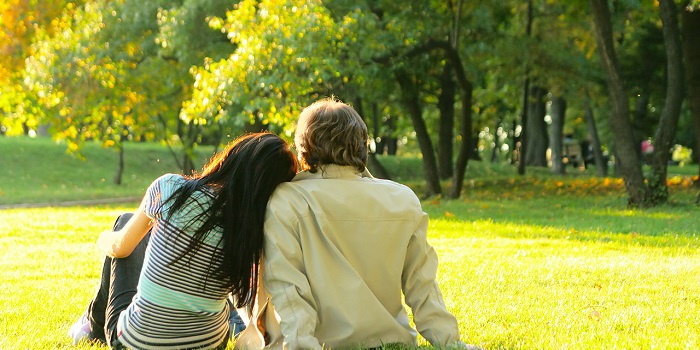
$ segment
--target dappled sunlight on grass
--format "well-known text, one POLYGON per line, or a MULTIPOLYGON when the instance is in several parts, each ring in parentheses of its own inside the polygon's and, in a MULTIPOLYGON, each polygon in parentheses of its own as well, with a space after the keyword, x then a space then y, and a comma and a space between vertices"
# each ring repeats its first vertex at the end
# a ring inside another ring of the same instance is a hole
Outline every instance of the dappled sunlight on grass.
MULTIPOLYGON (((551 175, 543 178, 533 176, 482 178, 467 180, 465 185, 464 194, 465 200, 518 200, 531 199, 546 196, 625 196, 625 185, 623 180, 619 178, 580 177, 570 176, 555 176, 551 175)), ((668 180, 669 192, 692 190, 698 176, 674 176, 668 180)))
MULTIPOLYGON (((660 248, 665 247, 676 247, 683 250, 691 250, 700 248, 700 238, 697 232, 691 231, 683 233, 674 231, 672 226, 656 227, 662 231, 647 230, 642 226, 626 224, 619 224, 606 226, 593 224, 590 228, 583 229, 576 226, 562 223, 560 227, 553 225, 539 226, 541 225, 506 222, 498 222, 488 219, 483 219, 471 221, 460 221, 449 219, 432 219, 430 226, 430 235, 440 236, 440 240, 461 240, 467 238, 475 239, 486 238, 504 238, 522 240, 547 240, 551 245, 551 240, 569 240, 587 242, 613 243, 622 246, 648 246, 660 248)), ((693 218, 685 218, 689 221, 693 218)))
POLYGON ((634 209, 622 210, 613 210, 609 208, 598 210, 591 210, 592 214, 603 216, 635 217, 646 217, 656 219, 662 219, 667 220, 680 219, 686 217, 689 213, 679 213, 657 212, 653 212, 650 210, 638 210, 634 209))

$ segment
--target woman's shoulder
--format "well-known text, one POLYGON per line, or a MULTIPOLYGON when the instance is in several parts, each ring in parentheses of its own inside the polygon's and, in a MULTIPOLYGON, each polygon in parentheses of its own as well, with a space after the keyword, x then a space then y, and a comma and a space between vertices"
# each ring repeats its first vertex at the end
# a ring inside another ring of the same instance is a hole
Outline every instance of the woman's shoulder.
POLYGON ((182 185, 186 180, 184 176, 177 174, 164 174, 153 181, 149 187, 148 192, 153 194, 157 193, 164 194, 168 194, 172 192, 182 185))
POLYGON ((183 175, 171 173, 169 173, 161 176, 154 181, 154 183, 157 183, 161 185, 171 186, 175 185, 180 184, 186 181, 185 177, 183 175))
POLYGON ((184 181, 185 179, 185 177, 184 176, 180 174, 170 173, 166 173, 159 177, 158 180, 163 181, 184 181))

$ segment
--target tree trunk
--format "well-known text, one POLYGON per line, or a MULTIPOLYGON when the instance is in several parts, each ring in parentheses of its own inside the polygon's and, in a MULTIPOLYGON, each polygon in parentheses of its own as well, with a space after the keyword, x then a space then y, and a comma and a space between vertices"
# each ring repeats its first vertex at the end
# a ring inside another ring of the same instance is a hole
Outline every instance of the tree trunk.
POLYGON ((405 71, 401 70, 395 73, 395 77, 400 86, 403 103, 406 107, 413 124, 417 139, 423 158, 424 175, 426 180, 426 190, 425 197, 428 197, 441 194, 441 187, 439 178, 436 158, 433 146, 424 120, 422 114, 422 108, 417 88, 414 83, 405 71))
POLYGON ((635 150, 642 161, 642 164, 648 163, 648 159, 646 159, 646 155, 642 154, 641 149, 641 144, 649 135, 642 135, 640 131, 648 121, 647 119, 649 102, 650 98, 650 93, 644 90, 636 99, 634 108, 632 122, 633 135, 635 146, 636 144, 635 150))
POLYGON ((269 130, 269 124, 267 124, 263 123, 262 119, 255 117, 252 123, 245 123, 244 126, 244 133, 255 133, 267 131, 269 130))
MULTIPOLYGON (((526 64, 525 71, 525 78, 523 90, 522 103, 521 130, 519 137, 520 140, 519 147, 514 147, 512 151, 517 152, 518 168, 518 175, 524 175, 526 171, 526 160, 525 156, 527 151, 527 126, 529 122, 530 116, 528 115, 529 111, 530 91, 530 69, 529 64, 526 64)), ((533 16, 533 0, 528 0, 526 28, 526 36, 529 38, 532 32, 533 16)), ((515 123, 514 125, 514 134, 515 132, 515 123)))
POLYGON ((560 175, 564 175, 566 172, 562 159, 563 155, 563 148, 562 144, 563 136, 563 129, 565 117, 566 106, 566 102, 564 98, 560 96, 555 96, 552 101, 551 108, 551 119, 552 117, 550 140, 552 173, 560 175))
POLYGON ((178 131, 181 142, 183 146, 182 161, 182 170, 184 175, 191 175, 196 173, 196 167, 194 161, 195 156, 194 151, 194 146, 196 142, 196 138, 198 131, 194 123, 184 124, 179 124, 178 131))
POLYGON ((544 119, 546 112, 546 104, 544 98, 546 90, 538 86, 532 86, 529 93, 530 97, 528 104, 528 119, 526 133, 527 137, 525 142, 526 144, 525 163, 529 166, 547 167, 546 153, 548 146, 547 126, 544 119))
POLYGON ((453 74, 451 64, 446 64, 440 79, 441 92, 438 98, 438 107, 440 114, 438 136, 438 167, 441 180, 449 179, 453 174, 452 157, 453 159, 453 141, 455 92, 456 88, 452 74, 453 74))
POLYGON ((495 137, 494 138, 494 144, 492 149, 491 152, 490 162, 493 163, 497 163, 498 161, 498 155, 500 148, 500 143, 499 145, 500 138, 498 134, 498 131, 502 124, 502 119, 498 118, 495 125, 494 132, 495 137))
POLYGON ((473 87, 469 81, 462 82, 462 86, 460 94, 461 105, 460 132, 462 139, 460 144, 455 166, 449 197, 455 199, 460 197, 463 186, 464 179, 468 162, 472 149, 472 103, 473 87))
POLYGON ((385 153, 385 142, 382 136, 382 132, 380 126, 380 120, 378 111, 378 107, 376 103, 372 103, 371 105, 373 130, 372 135, 373 133, 373 139, 375 146, 375 154, 381 155, 385 153))
POLYGON ((398 146, 398 140, 395 135, 396 129, 396 118, 393 116, 387 116, 386 120, 386 124, 388 129, 384 134, 382 138, 386 148, 387 155, 394 156, 397 154, 398 146))
POLYGON ((223 125, 221 123, 217 123, 217 127, 213 142, 214 143, 214 147, 213 154, 215 154, 219 152, 219 147, 222 143, 224 131, 223 125))
POLYGON ((585 107, 585 111, 584 115, 586 120, 591 142, 591 146, 598 175, 602 177, 607 176, 608 170, 607 166, 607 162, 604 158, 602 153, 600 141, 592 108, 590 104, 590 100, 586 97, 585 107))
POLYGON ((659 0, 659 10, 662 23, 667 60, 667 85, 665 103, 654 139, 654 149, 652 161, 652 175, 649 180, 650 200, 654 205, 668 202, 667 173, 668 163, 680 114, 684 91, 682 53, 676 5, 673 0, 659 0))
MULTIPOLYGON (((379 178, 390 179, 390 177, 386 169, 376 157, 376 152, 369 152, 368 158, 368 162, 367 166, 372 169, 373 175, 379 178)), ((364 110, 362 100, 360 97, 356 97, 354 103, 354 107, 356 111, 360 116, 365 121, 365 117, 364 110)))
POLYGON ((629 114, 629 102, 622 79, 613 42, 613 35, 610 14, 607 0, 589 0, 592 9, 596 37, 601 63, 606 77, 612 108, 609 118, 611 129, 615 139, 616 157, 619 162, 621 171, 625 184, 626 191, 628 195, 628 205, 632 207, 646 206, 647 187, 644 181, 641 165, 635 149, 637 146, 634 142, 629 114))
POLYGON ((118 158, 117 169, 113 182, 116 185, 121 185, 122 183, 122 178, 124 167, 124 145, 122 140, 119 145, 116 147, 118 147, 117 152, 118 150, 118 158))
MULTIPOLYGON (((683 49, 686 73, 687 93, 689 105, 694 122, 695 134, 695 161, 700 167, 700 34, 700 11, 696 10, 694 11, 682 10, 682 31, 683 49)), ((700 180, 695 183, 700 186, 700 180)), ((700 196, 697 197, 700 201, 700 196)))
MULTIPOLYGON (((182 169, 184 168, 181 163, 179 156, 172 146, 170 142, 170 135, 168 135, 168 127, 167 122, 165 118, 162 114, 158 113, 156 116, 161 123, 163 130, 163 137, 162 141, 164 142, 173 158, 178 168, 182 169)), ((178 117, 178 125, 177 129, 179 134, 181 128, 180 125, 181 122, 178 117)))
POLYGON ((455 72, 455 76, 460 88, 460 99, 461 105, 460 122, 460 131, 461 141, 454 169, 454 173, 449 194, 450 198, 455 199, 460 197, 462 189, 467 166, 472 152, 473 147, 472 136, 473 132, 472 119, 472 110, 473 86, 464 69, 455 41, 444 49, 450 62, 455 72))

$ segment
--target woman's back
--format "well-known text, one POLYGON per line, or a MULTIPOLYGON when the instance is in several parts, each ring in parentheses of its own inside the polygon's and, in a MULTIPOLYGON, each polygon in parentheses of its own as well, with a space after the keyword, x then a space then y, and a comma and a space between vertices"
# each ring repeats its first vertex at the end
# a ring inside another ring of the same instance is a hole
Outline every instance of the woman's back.
POLYGON ((211 273, 210 265, 219 266, 221 261, 222 230, 212 229, 194 254, 186 254, 193 239, 192 235, 201 222, 186 226, 192 219, 200 218, 214 198, 214 193, 206 190, 195 192, 184 206, 172 215, 167 215, 170 203, 163 203, 186 181, 182 176, 170 174, 159 178, 150 186, 146 194, 144 210, 154 221, 152 232, 136 294, 131 305, 120 316, 123 327, 120 340, 124 345, 135 348, 187 348, 212 347, 225 342, 228 332, 229 309, 226 299, 231 290, 230 282, 215 278, 211 273))

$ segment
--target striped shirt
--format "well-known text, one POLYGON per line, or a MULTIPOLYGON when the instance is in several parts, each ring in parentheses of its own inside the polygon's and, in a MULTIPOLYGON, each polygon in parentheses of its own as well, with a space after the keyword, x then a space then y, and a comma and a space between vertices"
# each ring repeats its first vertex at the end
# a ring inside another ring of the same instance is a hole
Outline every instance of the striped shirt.
POLYGON ((138 349, 187 349, 214 348, 227 341, 229 333, 229 307, 225 299, 231 291, 230 282, 216 279, 206 272, 210 264, 220 264, 223 257, 215 252, 222 247, 222 231, 213 229, 205 239, 197 254, 178 259, 192 241, 197 224, 183 232, 183 227, 192 219, 200 216, 210 205, 214 197, 213 193, 208 191, 197 191, 172 218, 165 218, 171 202, 164 203, 185 180, 181 175, 168 174, 160 177, 151 184, 142 203, 145 212, 154 222, 136 294, 128 308, 120 314, 118 325, 118 340, 126 347, 138 349))

